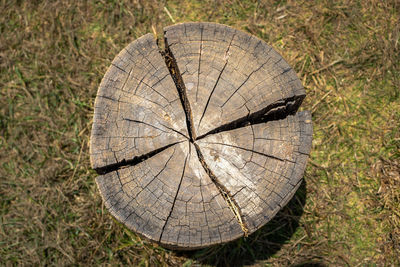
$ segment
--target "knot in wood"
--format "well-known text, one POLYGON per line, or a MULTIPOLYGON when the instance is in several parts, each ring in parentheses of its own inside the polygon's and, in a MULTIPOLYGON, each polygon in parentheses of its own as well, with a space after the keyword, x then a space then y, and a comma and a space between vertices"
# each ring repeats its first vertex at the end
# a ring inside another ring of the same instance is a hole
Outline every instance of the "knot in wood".
POLYGON ((144 35, 127 46, 116 56, 101 82, 96 98, 90 150, 92 167, 100 174, 96 180, 102 197, 110 213, 132 230, 143 236, 164 246, 180 249, 194 249, 230 241, 252 233, 264 225, 291 199, 301 182, 311 146, 312 136, 311 116, 309 112, 296 112, 305 96, 305 92, 294 71, 274 49, 258 38, 226 26, 212 23, 182 23, 165 28, 165 48, 162 52, 152 34, 144 35))

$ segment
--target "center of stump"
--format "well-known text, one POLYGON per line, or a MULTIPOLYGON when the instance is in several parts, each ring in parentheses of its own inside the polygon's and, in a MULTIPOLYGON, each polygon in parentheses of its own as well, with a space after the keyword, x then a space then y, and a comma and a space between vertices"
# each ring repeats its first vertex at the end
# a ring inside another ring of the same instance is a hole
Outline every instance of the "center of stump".
POLYGON ((135 232, 166 247, 178 249, 194 249, 227 242, 252 233, 267 223, 292 197, 300 185, 311 147, 312 135, 311 116, 309 112, 296 112, 305 96, 305 91, 295 73, 286 62, 274 49, 258 38, 224 25, 212 23, 183 23, 164 28, 165 50, 159 48, 152 34, 144 35, 130 44, 117 55, 103 78, 96 97, 90 149, 92 167, 100 174, 96 180, 101 195, 110 213, 135 232))

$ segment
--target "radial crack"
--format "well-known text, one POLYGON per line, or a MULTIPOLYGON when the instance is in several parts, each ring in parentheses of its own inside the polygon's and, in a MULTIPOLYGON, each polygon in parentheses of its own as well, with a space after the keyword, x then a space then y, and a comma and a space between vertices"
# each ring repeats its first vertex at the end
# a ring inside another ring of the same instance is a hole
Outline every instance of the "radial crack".
POLYGON ((200 78, 201 62, 202 53, 203 41, 203 27, 201 27, 200 45, 199 52, 199 60, 198 65, 197 82, 196 97, 196 101, 198 101, 198 97, 199 83, 200 78))
POLYGON ((195 142, 194 145, 196 149, 197 155, 200 162, 205 171, 209 176, 226 202, 229 208, 233 213, 239 224, 246 237, 248 234, 248 229, 246 223, 244 222, 240 207, 238 205, 228 190, 219 182, 217 178, 211 170, 206 163, 198 145, 195 142))
POLYGON ((223 73, 228 63, 229 59, 229 52, 232 45, 233 40, 236 35, 236 33, 234 33, 229 44, 225 53, 226 62, 225 63, 220 73, 209 96, 205 107, 203 111, 203 113, 200 119, 198 124, 198 128, 199 128, 203 118, 204 117, 208 107, 210 101, 218 84, 223 73))
POLYGON ((185 142, 183 141, 179 141, 181 142, 176 142, 163 147, 157 149, 143 155, 134 157, 134 158, 127 160, 123 159, 122 161, 102 167, 96 168, 95 171, 99 174, 106 174, 120 169, 129 166, 134 166, 158 154, 172 146, 182 142, 185 142))
POLYGON ((209 135, 232 130, 256 124, 268 122, 269 121, 285 119, 288 115, 292 115, 298 108, 301 104, 304 98, 304 95, 292 97, 273 103, 262 109, 256 112, 251 113, 245 116, 223 125, 216 128, 198 137, 197 140, 201 139, 209 135))
POLYGON ((254 150, 241 147, 233 145, 221 143, 215 142, 205 142, 208 144, 222 145, 231 147, 244 150, 250 152, 261 155, 267 157, 277 160, 282 161, 284 161, 284 159, 279 158, 272 155, 267 154, 259 152, 254 150))
MULTIPOLYGON (((234 94, 238 92, 247 82, 252 76, 255 73, 261 69, 268 63, 271 58, 268 58, 266 62, 265 62, 256 69, 251 72, 239 87, 231 94, 223 104, 221 107, 224 107, 227 102, 232 98, 234 94)), ((271 47, 270 51, 272 49, 271 47)))
POLYGON ((168 223, 168 221, 171 216, 177 199, 180 189, 184 177, 186 166, 187 161, 190 154, 190 143, 189 145, 189 152, 185 159, 182 173, 180 181, 174 198, 171 209, 168 216, 165 221, 165 223, 163 227, 160 236, 159 241, 160 243, 166 226, 168 223))
POLYGON ((204 118, 206 112, 208 108, 209 103, 214 92, 218 84, 222 74, 224 72, 226 65, 227 67, 228 62, 226 62, 221 71, 211 92, 208 98, 204 109, 201 117, 198 124, 198 128, 199 128, 203 118, 204 118))
POLYGON ((126 118, 123 117, 122 119, 126 121, 135 122, 133 123, 143 124, 156 129, 162 132, 166 133, 166 131, 159 128, 151 124, 147 123, 146 122, 132 119, 126 118))
POLYGON ((161 46, 158 41, 157 43, 160 49, 160 52, 164 59, 167 67, 173 80, 175 84, 185 113, 187 126, 190 140, 192 143, 196 138, 196 136, 194 128, 193 119, 192 113, 189 101, 187 95, 186 87, 179 69, 175 58, 172 52, 169 47, 168 42, 166 38, 164 32, 164 38, 165 50, 163 51, 161 50, 161 46))

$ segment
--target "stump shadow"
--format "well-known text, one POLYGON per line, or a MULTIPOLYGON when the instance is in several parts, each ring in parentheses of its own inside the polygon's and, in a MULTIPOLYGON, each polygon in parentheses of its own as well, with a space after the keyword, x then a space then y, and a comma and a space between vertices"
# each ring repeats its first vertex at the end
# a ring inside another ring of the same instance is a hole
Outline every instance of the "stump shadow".
POLYGON ((295 195, 283 209, 279 211, 271 221, 251 235, 245 238, 243 237, 237 240, 224 244, 198 250, 183 252, 176 252, 177 255, 187 257, 203 264, 218 266, 241 266, 255 263, 255 262, 268 259, 279 251, 284 244, 292 237, 299 225, 299 221, 302 215, 306 199, 306 183, 304 179, 295 195))

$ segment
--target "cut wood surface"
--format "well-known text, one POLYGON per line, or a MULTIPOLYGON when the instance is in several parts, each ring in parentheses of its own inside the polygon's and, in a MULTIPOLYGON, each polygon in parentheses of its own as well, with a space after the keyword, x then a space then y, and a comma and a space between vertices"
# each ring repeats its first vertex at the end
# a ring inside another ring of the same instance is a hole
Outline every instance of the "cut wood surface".
POLYGON ((188 136, 184 111, 181 105, 179 95, 163 58, 160 53, 153 35, 147 34, 127 46, 113 61, 102 81, 98 91, 95 103, 95 111, 91 139, 91 159, 92 167, 96 169, 101 168, 140 156, 166 146, 186 139, 184 136, 188 136))
POLYGON ((248 34, 223 25, 212 23, 184 23, 165 27, 165 50, 161 50, 153 36, 148 34, 131 43, 115 58, 100 84, 96 99, 90 150, 92 167, 101 175, 96 180, 106 206, 117 219, 139 234, 166 247, 181 249, 194 249, 230 241, 252 233, 267 223, 292 197, 300 185, 311 147, 312 135, 311 115, 308 111, 296 112, 306 94, 295 73, 281 56, 263 41, 248 34))

